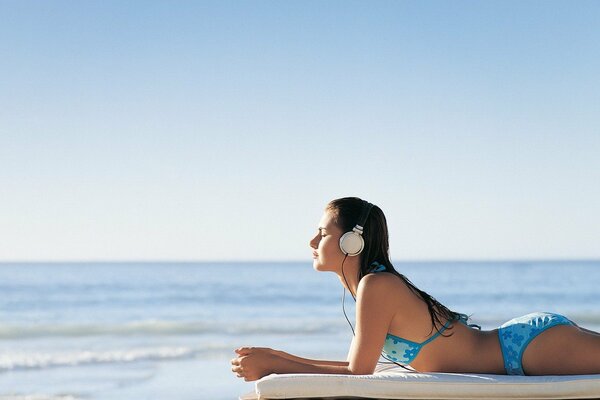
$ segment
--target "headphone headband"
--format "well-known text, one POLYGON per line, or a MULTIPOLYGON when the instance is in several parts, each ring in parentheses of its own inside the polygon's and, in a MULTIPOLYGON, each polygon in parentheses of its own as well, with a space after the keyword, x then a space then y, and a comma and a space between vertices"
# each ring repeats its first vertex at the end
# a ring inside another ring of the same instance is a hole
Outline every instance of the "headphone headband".
POLYGON ((362 236, 364 226, 368 217, 370 211, 373 206, 373 204, 363 200, 363 208, 359 220, 352 230, 342 235, 339 242, 340 248, 344 254, 351 256, 356 256, 362 252, 364 245, 364 240, 362 236))
POLYGON ((362 232, 362 228, 363 229, 371 209, 373 206, 373 204, 364 200, 363 201, 363 209, 361 215, 358 220, 357 225, 362 232))

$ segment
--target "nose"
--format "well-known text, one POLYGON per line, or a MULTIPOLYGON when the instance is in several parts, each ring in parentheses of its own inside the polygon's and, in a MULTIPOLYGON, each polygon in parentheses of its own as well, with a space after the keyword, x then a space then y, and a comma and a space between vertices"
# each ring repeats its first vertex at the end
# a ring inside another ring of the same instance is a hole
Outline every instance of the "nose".
POLYGON ((318 236, 314 236, 309 242, 309 246, 314 249, 317 249, 318 247, 318 236))

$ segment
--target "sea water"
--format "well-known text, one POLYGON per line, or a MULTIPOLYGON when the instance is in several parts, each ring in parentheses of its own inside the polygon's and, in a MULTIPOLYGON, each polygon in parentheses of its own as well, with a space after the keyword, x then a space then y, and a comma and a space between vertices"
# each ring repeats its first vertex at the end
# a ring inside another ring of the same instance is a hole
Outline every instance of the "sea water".
MULTIPOLYGON (((243 345, 271 347, 307 357, 342 360, 346 357, 352 333, 342 313, 341 301, 342 287, 336 274, 314 272, 311 262, 249 262, 241 263, 0 263, 0 399, 40 400, 61 399, 223 399, 232 400, 253 389, 253 385, 237 378, 230 370, 230 359, 235 356, 233 349, 243 345)), ((550 311, 564 314, 584 327, 600 331, 600 261, 562 261, 558 262, 512 261, 508 262, 396 262, 395 267, 418 286, 455 311, 466 313, 485 329, 493 329, 508 319, 534 311, 550 311)), ((354 305, 351 296, 346 296, 346 312, 354 324, 354 305)))

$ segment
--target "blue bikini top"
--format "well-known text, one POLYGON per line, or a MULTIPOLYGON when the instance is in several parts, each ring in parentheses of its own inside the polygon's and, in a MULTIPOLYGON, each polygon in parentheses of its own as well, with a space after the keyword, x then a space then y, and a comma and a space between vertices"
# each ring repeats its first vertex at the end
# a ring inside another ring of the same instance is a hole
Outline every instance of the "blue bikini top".
MULTIPOLYGON (((452 322, 456 321, 467 324, 468 316, 465 314, 458 314, 457 318, 453 320, 448 320, 442 328, 432 336, 426 340, 420 343, 414 342, 388 333, 385 340, 383 351, 389 359, 395 362, 406 364, 410 363, 415 359, 422 348, 435 339, 450 326, 452 322)), ((381 272, 386 270, 385 266, 375 262, 371 264, 370 272, 381 272)), ((467 326, 474 327, 479 327, 473 324, 467 326)))
POLYGON ((415 359, 422 348, 435 339, 444 331, 448 328, 453 321, 449 319, 441 329, 428 339, 420 343, 414 342, 388 333, 386 337, 385 343, 382 351, 393 361, 405 364, 409 364, 415 359))

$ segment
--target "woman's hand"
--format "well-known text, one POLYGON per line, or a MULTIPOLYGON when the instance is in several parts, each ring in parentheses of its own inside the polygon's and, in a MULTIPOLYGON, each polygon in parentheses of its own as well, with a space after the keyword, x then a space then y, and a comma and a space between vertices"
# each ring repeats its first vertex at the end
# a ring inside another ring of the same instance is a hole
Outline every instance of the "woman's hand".
POLYGON ((231 367, 232 372, 236 373, 237 377, 244 378, 245 381, 254 381, 272 373, 276 362, 280 359, 275 350, 269 348, 253 347, 241 347, 235 350, 238 356, 231 360, 232 368, 231 367))

